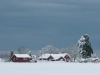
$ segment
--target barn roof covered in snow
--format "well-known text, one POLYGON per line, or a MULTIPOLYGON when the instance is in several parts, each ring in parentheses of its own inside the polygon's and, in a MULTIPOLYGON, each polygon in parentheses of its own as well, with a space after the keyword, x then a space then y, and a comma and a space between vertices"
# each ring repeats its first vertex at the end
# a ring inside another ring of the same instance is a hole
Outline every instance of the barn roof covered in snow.
POLYGON ((54 59, 59 59, 57 58, 63 57, 68 54, 51 54, 51 57, 52 55, 54 59))
POLYGON ((27 54, 13 54, 17 57, 28 58, 32 58, 27 54))
POLYGON ((52 54, 43 54, 38 58, 47 58, 52 54))
POLYGON ((38 58, 47 58, 51 55, 54 59, 59 59, 57 58, 64 57, 66 55, 68 55, 70 57, 67 53, 63 53, 65 54, 43 54, 38 58))

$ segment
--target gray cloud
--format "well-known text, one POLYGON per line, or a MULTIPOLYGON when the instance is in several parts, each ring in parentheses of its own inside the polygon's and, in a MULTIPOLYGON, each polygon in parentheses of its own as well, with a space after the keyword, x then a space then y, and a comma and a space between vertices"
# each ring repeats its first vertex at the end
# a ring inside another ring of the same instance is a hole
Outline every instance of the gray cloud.
POLYGON ((97 0, 96 1, 92 0, 93 1, 87 0, 82 1, 76 0, 77 1, 71 0, 73 1, 66 0, 68 1, 64 0, 60 1, 61 0, 55 1, 57 0, 49 0, 51 1, 47 0, 39 1, 34 0, 32 1, 33 0, 25 1, 27 0, 23 1, 25 0, 18 1, 20 0, 15 1, 9 0, 11 1, 7 1, 4 5, 4 1, 1 2, 1 17, 4 18, 8 18, 8 17, 12 19, 12 18, 17 20, 16 18, 24 19, 25 20, 30 19, 28 20, 32 19, 36 21, 38 20, 45 21, 52 20, 50 21, 54 20, 56 21, 60 21, 62 22, 63 20, 65 24, 67 19, 67 22, 74 21, 78 23, 80 23, 84 22, 84 23, 88 21, 91 22, 89 21, 94 21, 99 22, 99 18, 100 8, 99 10, 100 6, 100 2, 97 0))
POLYGON ((3 43, 0 43, 0 45, 3 47, 0 49, 17 49, 19 46, 24 45, 34 49, 38 49, 48 44, 51 44, 55 46, 60 48, 65 47, 68 45, 70 45, 77 42, 81 35, 85 33, 89 34, 91 38, 91 42, 93 43, 93 47, 95 48, 99 48, 100 47, 96 45, 99 40, 99 32, 100 32, 99 28, 100 20, 99 22, 100 16, 100 1, 98 0, 86 0, 82 1, 78 0, 8 0, 1 0, 0 3, 0 32, 1 38, 3 43), (8 45, 7 48, 2 48, 6 46, 4 45, 8 45), (14 47, 11 47, 12 46, 14 47))

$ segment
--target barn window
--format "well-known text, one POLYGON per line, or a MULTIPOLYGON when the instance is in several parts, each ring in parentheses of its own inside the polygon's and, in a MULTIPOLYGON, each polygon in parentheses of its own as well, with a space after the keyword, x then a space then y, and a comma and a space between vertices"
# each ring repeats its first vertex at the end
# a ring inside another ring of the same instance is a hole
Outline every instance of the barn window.
POLYGON ((27 60, 27 58, 23 58, 23 60, 27 60))

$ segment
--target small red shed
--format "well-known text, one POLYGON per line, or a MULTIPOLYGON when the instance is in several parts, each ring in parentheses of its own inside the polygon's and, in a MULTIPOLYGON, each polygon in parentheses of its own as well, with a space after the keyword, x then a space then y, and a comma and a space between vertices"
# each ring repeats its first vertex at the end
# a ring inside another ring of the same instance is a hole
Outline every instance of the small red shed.
POLYGON ((14 54, 12 57, 12 61, 15 62, 30 62, 30 58, 32 58, 27 54, 14 54))

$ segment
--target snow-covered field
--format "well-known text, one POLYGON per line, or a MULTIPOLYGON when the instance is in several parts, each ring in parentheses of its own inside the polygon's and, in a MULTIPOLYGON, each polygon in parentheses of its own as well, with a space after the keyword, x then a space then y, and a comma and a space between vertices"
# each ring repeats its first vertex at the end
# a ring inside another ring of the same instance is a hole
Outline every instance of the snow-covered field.
POLYGON ((29 63, 18 63, 4 62, 0 62, 0 75, 100 75, 100 63, 73 63, 57 62, 45 62, 29 63))

